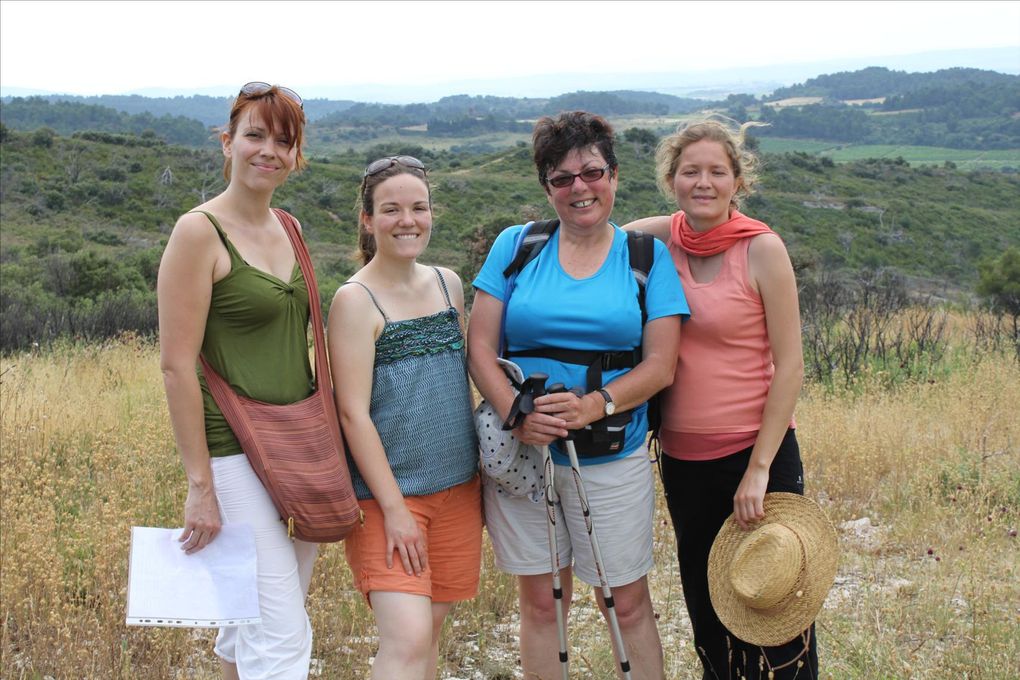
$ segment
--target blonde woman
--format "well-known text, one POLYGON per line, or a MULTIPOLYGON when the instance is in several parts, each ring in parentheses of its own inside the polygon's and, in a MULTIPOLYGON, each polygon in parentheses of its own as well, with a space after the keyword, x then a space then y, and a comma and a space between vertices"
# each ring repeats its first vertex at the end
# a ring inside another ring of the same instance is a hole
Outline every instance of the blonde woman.
POLYGON ((647 218, 624 227, 650 232, 667 243, 692 310, 684 326, 674 381, 664 395, 661 433, 663 482, 676 534, 683 589, 694 632, 695 645, 704 668, 704 678, 817 678, 818 666, 813 626, 785 645, 772 648, 756 647, 734 637, 720 622, 710 600, 707 577, 708 555, 717 532, 731 512, 743 528, 764 517, 763 498, 767 491, 804 492, 803 472, 792 416, 802 383, 803 369, 797 291, 790 259, 782 240, 766 225, 738 211, 738 200, 751 191, 755 178, 755 158, 743 147, 744 128, 736 133, 720 122, 710 120, 692 124, 663 139, 657 151, 657 177, 664 192, 674 197, 680 210, 671 216, 647 218))

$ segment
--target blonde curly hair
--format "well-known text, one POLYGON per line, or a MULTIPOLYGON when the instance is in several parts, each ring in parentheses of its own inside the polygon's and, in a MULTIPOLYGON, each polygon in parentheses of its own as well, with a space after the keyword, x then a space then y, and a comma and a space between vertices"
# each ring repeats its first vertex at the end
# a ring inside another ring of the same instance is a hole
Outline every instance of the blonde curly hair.
POLYGON ((668 199, 674 199, 673 180, 681 154, 688 145, 707 139, 721 144, 729 159, 738 186, 730 205, 739 209, 742 199, 752 194, 758 178, 759 161, 756 155, 745 147, 747 129, 754 127, 766 126, 765 123, 749 121, 734 129, 735 122, 728 119, 706 119, 696 122, 683 124, 672 134, 664 138, 659 143, 656 152, 656 180, 661 191, 668 199))

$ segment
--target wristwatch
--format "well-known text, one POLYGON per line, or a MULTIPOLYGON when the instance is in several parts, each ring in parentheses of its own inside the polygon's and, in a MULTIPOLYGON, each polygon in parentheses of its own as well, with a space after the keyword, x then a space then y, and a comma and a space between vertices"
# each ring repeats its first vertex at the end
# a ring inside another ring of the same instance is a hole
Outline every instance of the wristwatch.
POLYGON ((603 388, 599 388, 597 391, 602 395, 605 401, 604 410, 605 416, 612 416, 616 411, 616 406, 609 392, 603 388))

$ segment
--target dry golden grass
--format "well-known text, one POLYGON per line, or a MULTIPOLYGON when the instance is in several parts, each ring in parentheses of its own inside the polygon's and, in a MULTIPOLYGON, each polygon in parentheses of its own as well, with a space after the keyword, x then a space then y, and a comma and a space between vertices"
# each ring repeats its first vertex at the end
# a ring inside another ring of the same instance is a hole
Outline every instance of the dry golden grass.
MULTIPOLYGON (((1020 370, 1012 359, 988 355, 969 358, 936 382, 905 385, 890 391, 864 380, 851 395, 807 387, 797 413, 809 494, 823 503, 840 530, 843 553, 836 584, 818 621, 823 675, 835 678, 1007 678, 1020 676, 1020 563, 1015 530, 1020 522, 1020 418, 1020 370)), ((169 428, 155 346, 127 338, 100 346, 58 348, 43 354, 24 354, 0 359, 2 546, 0 585, 2 616, 0 677, 9 678, 217 678, 210 631, 128 628, 124 624, 129 527, 133 525, 177 526, 186 489, 169 428)), ((443 645, 443 678, 517 679, 514 582, 495 571, 487 549, 480 597, 453 610, 443 645)), ((322 548, 309 600, 315 635, 313 676, 328 679, 364 678, 375 646, 371 614, 352 588, 340 546, 322 548)), ((657 568, 651 579, 670 679, 695 677, 697 668, 681 593, 668 514, 660 506, 657 568)), ((574 677, 612 678, 608 636, 584 588, 578 588, 571 638, 574 677)))

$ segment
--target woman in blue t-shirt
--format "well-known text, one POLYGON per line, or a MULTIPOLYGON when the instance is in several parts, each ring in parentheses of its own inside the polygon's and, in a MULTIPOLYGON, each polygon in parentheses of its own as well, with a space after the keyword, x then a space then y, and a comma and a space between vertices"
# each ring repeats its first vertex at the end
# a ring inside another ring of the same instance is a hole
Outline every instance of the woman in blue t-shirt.
MULTIPOLYGON (((652 565, 654 495, 652 470, 645 445, 647 400, 673 380, 681 317, 689 314, 676 271, 666 249, 657 241, 644 295, 648 319, 644 324, 626 234, 610 222, 619 177, 611 126, 602 118, 584 111, 539 119, 533 132, 534 158, 540 181, 560 224, 536 257, 521 269, 508 292, 504 270, 512 259, 522 226, 508 227, 496 240, 474 283, 476 291, 468 335, 470 372, 477 388, 502 419, 509 414, 515 396, 496 360, 500 352, 503 326, 508 356, 521 366, 525 376, 538 371, 549 375, 548 383, 581 389, 583 396, 567 391, 536 398, 535 409, 512 433, 525 444, 551 446, 558 497, 557 543, 564 599, 570 605, 572 573, 593 586, 599 583, 580 503, 563 450, 556 442, 575 430, 584 483, 633 678, 663 678, 663 659, 646 577, 652 565), (604 419, 615 412, 627 424, 621 439, 608 445, 590 442, 592 431, 606 432, 604 419), (612 351, 621 357, 634 351, 632 362, 613 360, 605 370, 593 372, 578 358, 612 351)), ((486 521, 499 569, 518 576, 521 614, 521 656, 524 676, 552 678, 560 674, 556 612, 544 504, 528 496, 509 496, 487 479, 483 491, 486 521)), ((600 609, 606 611, 601 593, 597 591, 600 609)))

